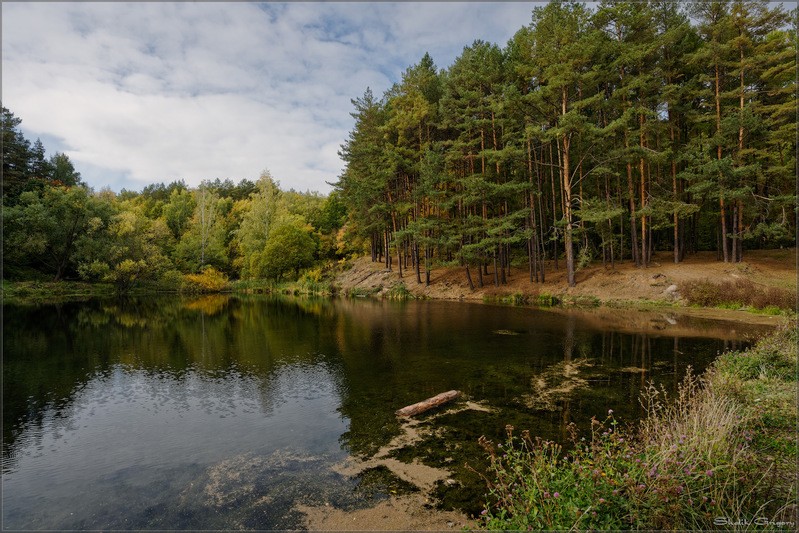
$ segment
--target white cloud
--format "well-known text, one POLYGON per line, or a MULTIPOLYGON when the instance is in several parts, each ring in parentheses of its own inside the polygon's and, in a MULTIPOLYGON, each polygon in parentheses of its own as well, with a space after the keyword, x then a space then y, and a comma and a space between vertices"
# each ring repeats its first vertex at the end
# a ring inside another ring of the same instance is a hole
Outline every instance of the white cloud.
POLYGON ((254 179, 267 167, 284 187, 328 191, 327 181, 335 181, 343 166, 336 153, 352 125, 350 99, 360 96, 369 85, 378 96, 400 77, 403 70, 429 50, 439 68, 448 66, 464 47, 477 38, 504 44, 530 17, 530 4, 424 3, 300 3, 283 4, 217 3, 7 3, 3 10, 3 104, 20 118, 27 136, 61 141, 47 151, 64 150, 93 187, 138 189, 149 183, 181 178, 193 185, 206 178, 254 179))

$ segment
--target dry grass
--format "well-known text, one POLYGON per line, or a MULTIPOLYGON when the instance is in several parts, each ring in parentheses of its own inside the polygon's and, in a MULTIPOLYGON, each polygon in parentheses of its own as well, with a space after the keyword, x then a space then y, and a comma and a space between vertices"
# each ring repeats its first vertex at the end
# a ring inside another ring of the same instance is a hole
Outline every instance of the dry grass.
POLYGON ((782 309, 796 309, 797 296, 796 291, 774 287, 768 287, 756 284, 747 279, 737 279, 733 281, 724 281, 720 283, 715 283, 708 280, 695 280, 684 283, 680 289, 683 296, 689 303, 706 307, 716 307, 720 306, 735 307, 749 307, 757 309, 775 308, 782 309))

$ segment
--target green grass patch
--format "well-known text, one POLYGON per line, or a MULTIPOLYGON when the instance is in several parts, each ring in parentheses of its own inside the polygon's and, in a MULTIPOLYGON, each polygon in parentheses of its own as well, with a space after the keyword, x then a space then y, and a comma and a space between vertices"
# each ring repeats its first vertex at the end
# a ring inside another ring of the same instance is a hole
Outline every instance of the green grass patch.
POLYGON ((346 295, 351 298, 360 298, 371 297, 375 295, 382 290, 382 287, 374 287, 370 288, 366 287, 353 287, 346 292, 346 295))
POLYGON ((523 306, 533 305, 539 307, 552 307, 560 304, 561 302, 556 296, 546 293, 532 294, 514 293, 509 294, 493 295, 484 295, 483 300, 484 303, 496 303, 508 305, 523 306))
POLYGON ((580 296, 576 296, 568 297, 568 299, 564 299, 563 303, 571 306, 578 307, 598 307, 601 305, 601 301, 597 297, 589 295, 582 295, 580 296))
POLYGON ((529 295, 517 292, 517 293, 494 295, 485 295, 483 299, 484 303, 497 303, 507 305, 522 306, 529 305, 534 298, 529 295))
POLYGON ((560 303, 559 299, 555 296, 547 293, 539 293, 536 297, 534 302, 536 306, 545 307, 550 307, 558 305, 560 303))

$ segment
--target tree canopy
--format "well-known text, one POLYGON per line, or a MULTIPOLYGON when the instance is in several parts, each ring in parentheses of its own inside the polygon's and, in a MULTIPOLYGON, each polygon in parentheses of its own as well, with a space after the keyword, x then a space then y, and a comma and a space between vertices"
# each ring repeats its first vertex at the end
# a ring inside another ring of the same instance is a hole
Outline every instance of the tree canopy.
POLYGON ((534 7, 531 18, 503 47, 476 39, 446 68, 438 68, 429 53, 403 71, 398 81, 379 98, 368 88, 352 102, 354 124, 339 153, 346 165, 329 196, 283 189, 267 170, 254 181, 213 178, 191 188, 183 180, 148 185, 140 191, 96 192, 86 185, 66 154, 46 156, 43 142, 27 140, 19 128, 21 120, 2 107, 4 277, 12 279, 36 278, 106 280, 124 289, 145 280, 209 272, 245 279, 288 279, 316 261, 334 261, 350 254, 367 253, 401 275, 411 269, 418 283, 429 283, 431 270, 440 265, 461 267, 470 285, 505 284, 514 267, 526 267, 531 282, 544 281, 547 270, 566 268, 568 283, 575 284, 575 272, 596 258, 607 264, 628 260, 645 268, 656 252, 666 252, 677 262, 699 250, 716 250, 720 261, 741 262, 746 249, 796 245, 796 14, 764 0, 705 0, 682 4, 666 0, 631 1, 603 0, 594 6, 565 0, 534 7))
POLYGON ((762 0, 710 0, 686 4, 658 0, 632 1, 604 0, 595 9, 574 1, 555 1, 534 8, 531 23, 521 28, 503 48, 479 40, 466 47, 448 68, 437 70, 428 54, 404 72, 401 80, 377 99, 368 87, 361 98, 353 100, 355 125, 339 153, 347 165, 335 185, 349 211, 348 226, 370 246, 373 259, 399 271, 424 265, 428 275, 431 264, 461 264, 471 285, 474 271, 481 286, 488 274, 496 285, 504 283, 512 265, 527 263, 531 281, 544 281, 546 263, 557 269, 564 258, 569 284, 574 284, 574 271, 596 257, 610 263, 626 259, 646 267, 656 250, 670 251, 677 263, 688 253, 714 249, 724 261, 741 261, 744 249, 795 244, 796 197, 795 22, 781 7, 762 0))

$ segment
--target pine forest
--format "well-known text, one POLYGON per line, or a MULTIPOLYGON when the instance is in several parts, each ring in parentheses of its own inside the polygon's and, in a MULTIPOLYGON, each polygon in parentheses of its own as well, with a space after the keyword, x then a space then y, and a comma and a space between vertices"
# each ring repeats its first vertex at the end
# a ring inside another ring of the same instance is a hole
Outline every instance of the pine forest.
POLYGON ((302 271, 363 253, 401 275, 410 270, 418 283, 429 283, 433 268, 461 268, 470 287, 504 284, 511 268, 524 269, 532 283, 544 281, 550 269, 566 269, 568 285, 575 284, 575 272, 596 260, 608 266, 627 261, 646 268, 656 251, 676 262, 697 251, 715 250, 720 261, 740 262, 748 250, 796 245, 796 13, 761 0, 682 3, 663 0, 646 2, 604 1, 594 9, 577 2, 553 2, 533 8, 531 23, 520 28, 505 46, 474 40, 447 68, 439 69, 428 53, 402 73, 401 80, 379 97, 368 88, 353 103, 354 126, 339 152, 345 166, 330 195, 282 190, 267 170, 257 181, 208 180, 191 189, 182 181, 147 186, 140 192, 94 191, 85 185, 65 153, 46 158, 41 140, 31 144, 18 129, 21 119, 3 107, 3 170, 4 278, 111 281, 123 290, 142 281, 165 281, 212 270, 213 275, 246 280, 296 278, 302 271))

